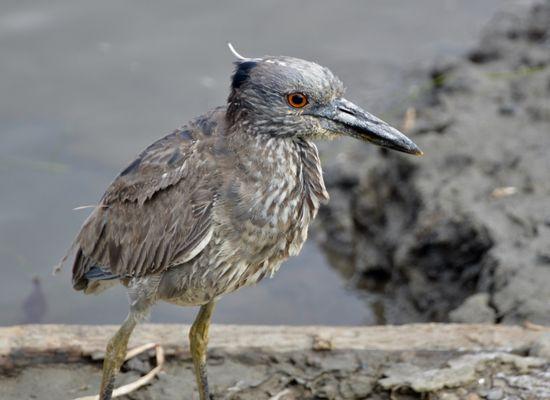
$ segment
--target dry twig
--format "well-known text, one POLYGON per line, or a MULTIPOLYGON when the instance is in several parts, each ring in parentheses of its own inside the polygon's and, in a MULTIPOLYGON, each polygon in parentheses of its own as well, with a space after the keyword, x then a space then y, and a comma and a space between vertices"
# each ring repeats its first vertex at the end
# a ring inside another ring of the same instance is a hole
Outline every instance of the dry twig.
MULTIPOLYGON (((133 382, 115 389, 113 392, 112 398, 116 398, 128 394, 151 382, 154 378, 161 370, 165 361, 164 352, 163 348, 159 345, 154 343, 150 343, 138 347, 129 351, 124 359, 126 361, 136 356, 153 348, 156 348, 156 367, 145 375, 133 382)), ((98 400, 100 395, 94 395, 92 396, 86 396, 77 398, 73 400, 98 400)))

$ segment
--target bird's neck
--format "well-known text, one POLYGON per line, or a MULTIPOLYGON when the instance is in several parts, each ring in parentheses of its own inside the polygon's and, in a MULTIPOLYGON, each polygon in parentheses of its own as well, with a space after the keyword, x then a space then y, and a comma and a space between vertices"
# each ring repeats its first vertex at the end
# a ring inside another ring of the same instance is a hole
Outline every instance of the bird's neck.
POLYGON ((260 134, 250 134, 245 131, 241 131, 232 136, 230 147, 235 161, 234 170, 242 178, 246 185, 254 186, 259 190, 265 190, 265 186, 284 186, 288 188, 299 187, 304 200, 308 205, 312 218, 316 213, 320 204, 327 201, 329 197, 324 184, 319 156, 315 144, 303 138, 283 138, 260 134))

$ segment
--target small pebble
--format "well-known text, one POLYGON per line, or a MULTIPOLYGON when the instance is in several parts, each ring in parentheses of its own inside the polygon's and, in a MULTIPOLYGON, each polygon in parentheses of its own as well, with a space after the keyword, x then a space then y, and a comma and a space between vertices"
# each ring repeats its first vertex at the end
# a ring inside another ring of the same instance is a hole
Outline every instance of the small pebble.
POLYGON ((499 108, 499 112, 501 115, 510 116, 515 114, 516 112, 516 107, 513 105, 509 103, 508 103, 501 105, 499 108))
POLYGON ((313 337, 313 341, 312 348, 315 351, 328 351, 332 350, 332 343, 330 339, 321 337, 317 335, 313 337))
POLYGON ((321 361, 318 357, 312 356, 306 356, 306 360, 305 361, 306 365, 312 367, 316 368, 320 368, 322 365, 321 361))
POLYGON ((487 400, 500 400, 504 397, 504 393, 502 388, 494 388, 489 391, 486 397, 487 400))
POLYGON ((456 394, 450 393, 442 393, 440 396, 440 400, 458 400, 460 399, 456 394))
POLYGON ((126 361, 125 365, 125 369, 128 371, 136 371, 141 373, 144 374, 148 373, 151 369, 151 366, 148 360, 142 360, 136 357, 126 361))

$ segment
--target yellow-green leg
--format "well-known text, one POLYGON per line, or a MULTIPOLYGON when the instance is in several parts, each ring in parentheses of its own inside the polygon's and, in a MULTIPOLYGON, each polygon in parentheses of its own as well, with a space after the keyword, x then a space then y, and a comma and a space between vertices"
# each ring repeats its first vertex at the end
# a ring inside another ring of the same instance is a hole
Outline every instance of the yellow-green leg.
POLYGON ((191 353, 194 365, 194 370, 199 392, 200 400, 210 400, 209 387, 208 387, 206 363, 208 339, 209 330, 211 318, 215 306, 215 302, 211 302, 202 306, 189 332, 191 353))
POLYGON ((99 398, 101 400, 111 400, 114 386, 115 377, 124 361, 126 354, 128 342, 131 334, 137 323, 136 319, 130 314, 113 337, 110 340, 107 346, 106 352, 103 365, 103 372, 99 398))

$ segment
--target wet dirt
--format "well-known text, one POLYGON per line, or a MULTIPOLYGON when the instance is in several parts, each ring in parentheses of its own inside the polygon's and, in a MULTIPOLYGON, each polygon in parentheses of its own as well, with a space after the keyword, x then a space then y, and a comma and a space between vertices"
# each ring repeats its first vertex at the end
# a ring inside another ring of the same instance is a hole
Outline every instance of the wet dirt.
MULTIPOLYGON (((444 400, 465 399, 514 399, 537 400, 550 398, 550 365, 545 359, 498 352, 483 352, 472 354, 457 352, 312 351, 275 354, 251 350, 237 355, 216 351, 211 352, 208 365, 214 399, 238 400, 299 399, 357 399, 398 400, 427 398, 444 400)), ((100 382, 100 362, 85 362, 74 365, 54 364, 30 367, 11 377, 1 377, 1 391, 3 400, 49 399, 74 398, 93 394, 100 382), (57 382, 46 386, 44 382, 57 382)), ((159 376, 152 384, 120 398, 138 400, 148 400, 172 398, 197 399, 191 361, 187 359, 170 359, 159 376)), ((116 385, 128 384, 151 369, 152 358, 144 356, 126 363, 116 385)))
MULTIPOLYGON (((499 14, 486 29, 478 45, 463 58, 439 60, 417 85, 417 99, 404 103, 408 116, 402 125, 425 152, 424 157, 414 158, 365 147, 345 146, 332 164, 325 167, 331 202, 321 213, 321 240, 333 263, 356 288, 373 293, 371 303, 378 308, 379 323, 403 323, 417 321, 491 322, 518 323, 527 320, 543 324, 550 324, 550 100, 550 1, 545 1, 533 7, 499 14)), ((399 126, 403 112, 388 117, 399 126)))

